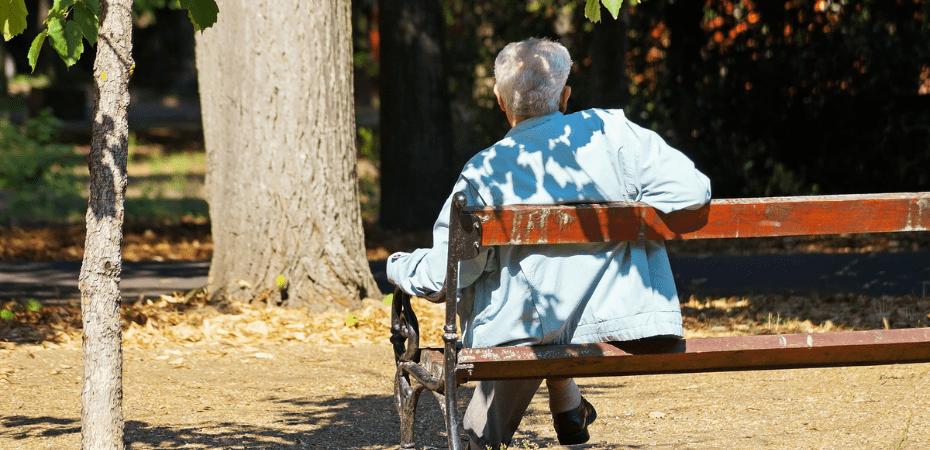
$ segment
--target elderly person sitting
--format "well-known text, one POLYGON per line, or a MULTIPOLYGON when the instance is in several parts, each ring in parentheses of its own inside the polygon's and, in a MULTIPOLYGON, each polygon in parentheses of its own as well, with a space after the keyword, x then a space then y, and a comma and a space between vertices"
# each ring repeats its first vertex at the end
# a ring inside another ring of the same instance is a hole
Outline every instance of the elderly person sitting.
MULTIPOLYGON (((494 93, 512 128, 503 139, 474 156, 463 170, 452 192, 464 192, 469 205, 547 204, 600 201, 641 201, 663 212, 702 206, 710 199, 709 181, 684 154, 668 146, 659 136, 628 121, 621 110, 593 109, 564 115, 571 90, 566 84, 571 64, 569 52, 559 43, 540 39, 529 39, 507 45, 496 58, 494 93)), ((629 242, 483 248, 477 258, 460 264, 460 289, 470 290, 457 305, 465 347, 478 347, 585 343, 683 336, 680 308, 664 242, 641 240, 629 242)), ((463 419, 472 450, 509 444, 541 381, 537 380, 479 381, 463 419)), ((428 295, 442 290, 446 267, 450 195, 433 229, 433 247, 390 256, 387 271, 390 280, 410 295, 428 295)), ((560 445, 581 444, 589 439, 587 427, 597 417, 594 407, 583 398, 572 378, 546 381, 554 426, 560 445)))

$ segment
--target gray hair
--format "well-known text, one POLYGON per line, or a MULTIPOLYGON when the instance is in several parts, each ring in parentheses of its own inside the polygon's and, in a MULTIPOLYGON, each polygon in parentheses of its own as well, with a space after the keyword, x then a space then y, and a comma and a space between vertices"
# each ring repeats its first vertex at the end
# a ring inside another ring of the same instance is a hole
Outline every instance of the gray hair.
POLYGON ((496 82, 504 103, 514 116, 524 119, 550 114, 558 109, 562 91, 565 86, 572 63, 567 49, 559 43, 545 39, 531 38, 522 41, 508 44, 497 56, 494 70, 496 82))

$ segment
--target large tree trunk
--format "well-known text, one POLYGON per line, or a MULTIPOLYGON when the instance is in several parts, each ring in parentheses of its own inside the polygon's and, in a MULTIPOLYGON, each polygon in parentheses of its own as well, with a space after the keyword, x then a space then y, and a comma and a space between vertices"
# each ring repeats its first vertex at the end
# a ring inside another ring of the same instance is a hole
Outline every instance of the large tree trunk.
POLYGON ((131 0, 106 0, 101 2, 100 25, 94 71, 95 105, 91 149, 88 161, 90 176, 90 199, 86 217, 87 231, 84 256, 79 281, 81 293, 83 337, 82 449, 123 449, 122 363, 120 304, 121 243, 127 173, 128 127, 127 114, 129 103, 128 83, 133 64, 131 0))
POLYGON ((454 167, 451 110, 444 61, 444 33, 443 6, 441 0, 379 0, 379 28, 381 36, 381 50, 379 79, 381 107, 380 121, 381 143, 381 195, 380 226, 386 229, 430 229, 436 220, 436 216, 450 193, 460 167, 454 167))
POLYGON ((353 99, 350 5, 348 0, 218 0, 220 12, 217 24, 197 36, 197 60, 208 168, 206 178, 215 247, 208 283, 209 292, 233 300, 278 303, 288 306, 308 306, 312 312, 340 305, 348 307, 360 306, 360 298, 380 296, 366 260, 357 186, 353 99), (274 281, 279 274, 289 280, 286 289, 280 290, 274 281))

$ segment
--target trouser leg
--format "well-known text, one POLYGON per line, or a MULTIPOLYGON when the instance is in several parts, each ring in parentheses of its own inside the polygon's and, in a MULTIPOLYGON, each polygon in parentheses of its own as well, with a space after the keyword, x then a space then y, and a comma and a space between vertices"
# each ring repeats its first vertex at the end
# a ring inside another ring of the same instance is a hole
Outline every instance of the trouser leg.
POLYGON ((502 381, 484 381, 478 382, 471 400, 465 412, 463 424, 465 430, 469 436, 472 449, 484 450, 487 445, 496 450, 503 444, 510 445, 512 437, 519 425, 526 410, 539 387, 542 380, 504 380, 502 381))

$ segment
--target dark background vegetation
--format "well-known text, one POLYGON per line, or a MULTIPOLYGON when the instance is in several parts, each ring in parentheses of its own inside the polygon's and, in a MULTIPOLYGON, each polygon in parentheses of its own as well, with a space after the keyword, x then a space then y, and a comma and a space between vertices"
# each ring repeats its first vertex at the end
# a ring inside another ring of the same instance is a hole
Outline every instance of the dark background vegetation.
MULTIPOLYGON (((582 0, 353 0, 356 93, 360 155, 388 173, 360 179, 363 196, 381 202, 389 215, 415 218, 407 221, 381 220, 386 228, 428 229, 464 161, 506 134, 507 125, 493 98, 493 57, 506 43, 532 36, 557 39, 569 49, 575 62, 569 82, 574 91, 568 108, 573 111, 594 107, 622 107, 634 122, 653 129, 692 158, 712 178, 715 197, 827 194, 930 190, 930 30, 930 0, 663 0, 627 1, 617 21, 604 11, 602 23, 592 23, 584 17, 582 0), (445 96, 426 86, 447 86, 445 96)), ((152 7, 137 14, 135 52, 139 66, 131 83, 138 98, 171 96, 185 103, 197 103, 192 31, 183 13, 152 7)), ((88 81, 90 57, 68 71, 54 60, 36 70, 48 78, 49 87, 70 90, 88 81)), ((53 99, 33 94, 31 100, 4 99, 4 115, 20 122, 34 116, 53 99)), ((29 72, 24 57, 35 31, 35 19, 26 35, 3 44, 20 74, 29 72)), ((0 152, 11 154, 10 145, 2 144, 0 152)))
MULTIPOLYGON (((569 49, 575 62, 569 82, 574 91, 568 109, 575 111, 592 107, 623 107, 634 122, 659 132, 672 145, 686 152, 712 179, 715 197, 867 193, 927 190, 930 185, 930 35, 930 0, 793 0, 789 1, 651 0, 625 4, 618 21, 603 11, 604 22, 592 23, 584 18, 582 2, 574 0, 445 0, 445 35, 416 36, 412 39, 445 39, 443 59, 431 63, 444 66, 449 86, 456 170, 473 154, 502 137, 508 128, 492 97, 494 56, 506 43, 532 36, 557 39, 569 49)), ((355 1, 357 15, 356 46, 361 67, 380 67, 381 73, 396 70, 392 60, 378 60, 378 48, 392 37, 382 32, 380 44, 372 37, 379 5, 372 1, 355 1)), ((423 0, 382 1, 380 8, 395 7, 430 3, 423 0)), ((429 116, 420 116, 409 108, 392 112, 428 124, 429 116)), ((383 140, 382 160, 398 152, 392 140, 383 140)), ((449 193, 439 189, 427 210, 435 211, 449 193)), ((402 193, 384 184, 384 197, 402 193)), ((412 86, 422 83, 422 74, 413 74, 412 86)), ((427 228, 434 218, 425 216, 419 225, 427 228)), ((382 85, 381 92, 396 86, 382 85)))

